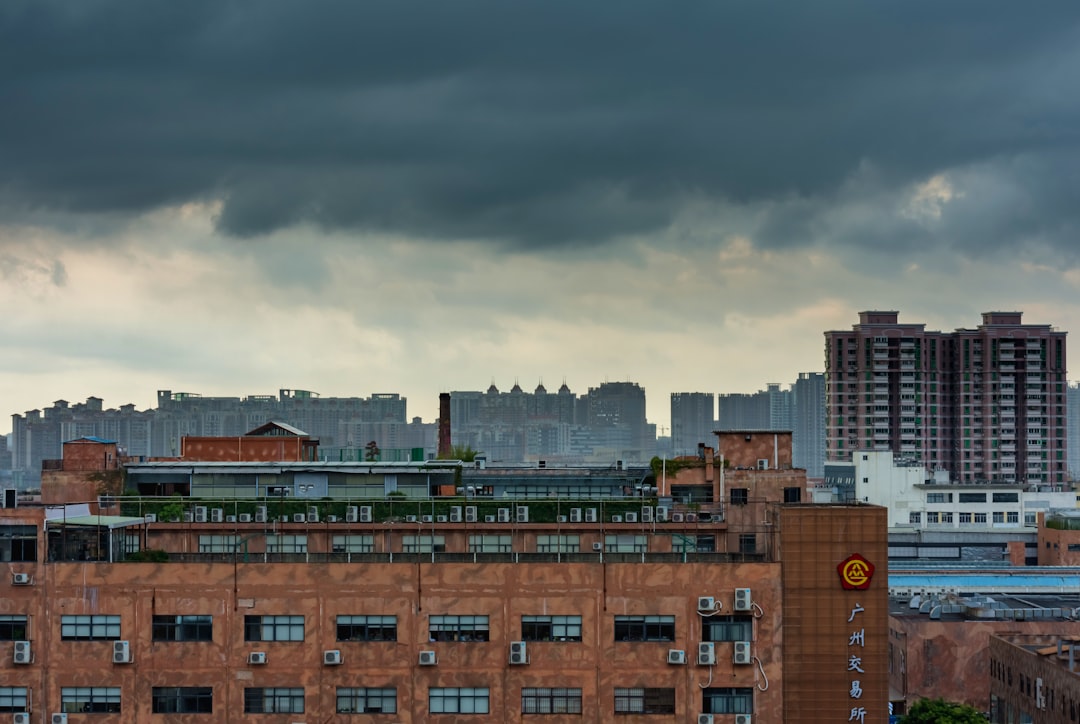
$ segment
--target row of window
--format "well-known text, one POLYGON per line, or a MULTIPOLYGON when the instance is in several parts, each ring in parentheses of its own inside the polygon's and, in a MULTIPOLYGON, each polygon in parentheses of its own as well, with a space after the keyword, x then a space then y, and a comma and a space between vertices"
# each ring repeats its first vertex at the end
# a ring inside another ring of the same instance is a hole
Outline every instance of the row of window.
MULTIPOLYGON (((428 690, 428 711, 432 714, 490 714, 490 689, 486 687, 433 687, 428 690)), ((336 712, 346 714, 392 714, 398 712, 397 691, 394 687, 337 687, 336 692, 336 712)), ((582 688, 525 687, 521 689, 521 714, 583 714, 582 688)), ((185 713, 192 714, 213 713, 213 686, 192 687, 152 687, 152 712, 160 714, 185 713)), ((614 689, 614 713, 619 714, 675 714, 675 688, 620 687, 614 689)), ((243 711, 248 714, 279 713, 305 713, 305 689, 301 687, 250 687, 243 690, 243 711)), ((117 687, 62 687, 60 693, 61 711, 67 713, 121 713, 121 689, 117 687)), ((751 713, 753 705, 752 688, 715 687, 703 689, 703 707, 706 712, 726 714, 751 713)), ((0 712, 23 712, 28 710, 30 696, 28 687, 0 687, 0 712)))
MULTIPOLYGON (((151 620, 152 640, 160 642, 208 642, 213 640, 213 617, 209 615, 154 615, 151 620)), ((301 615, 249 615, 244 617, 244 640, 248 642, 296 642, 305 640, 305 617, 301 615)), ((489 616, 484 615, 429 615, 428 620, 429 640, 447 642, 485 642, 490 640, 489 616)), ((580 642, 582 638, 582 617, 578 615, 522 615, 521 620, 521 640, 537 642, 580 642)), ((614 620, 614 641, 674 641, 676 636, 676 617, 672 615, 615 615, 614 620)), ((338 615, 336 619, 336 639, 344 642, 397 641, 397 617, 392 615, 338 615)), ((121 640, 121 619, 119 615, 98 615, 62 615, 61 620, 61 639, 70 641, 121 640)), ((752 640, 753 618, 749 615, 720 615, 703 620, 703 641, 733 641, 752 640)), ((0 640, 17 641, 28 639, 29 620, 27 615, 0 615, 0 640)))
MULTIPOLYGON (((929 510, 926 514, 926 523, 931 524, 953 524, 955 514, 951 511, 938 512, 929 510)), ((961 525, 969 524, 976 525, 987 523, 987 513, 980 513, 963 512, 956 514, 958 521, 961 525)), ((996 524, 1002 524, 1006 523, 1019 524, 1019 511, 997 511, 992 513, 992 522, 996 524)), ((922 512, 909 512, 909 523, 918 525, 922 522, 922 512)), ((1030 523, 1035 524, 1034 515, 1032 514, 1030 523)))
MULTIPOLYGON (((515 551, 511 534, 468 535, 468 553, 511 553, 515 551)), ((535 553, 581 553, 581 535, 536 535, 535 553)), ((266 538, 266 552, 273 554, 305 554, 309 552, 308 536, 301 534, 292 535, 268 534, 266 538)), ((648 553, 648 535, 604 535, 603 550, 608 553, 648 553)), ((367 554, 376 552, 374 536, 361 534, 331 536, 332 553, 346 553, 367 554)), ((219 554, 233 554, 243 545, 243 537, 236 535, 199 535, 198 553, 219 554)), ((446 538, 442 535, 402 535, 402 553, 435 553, 446 552, 446 538)), ((732 490, 734 504, 746 504, 745 489, 732 490), (741 490, 744 496, 737 501, 734 494, 741 490)), ((792 499, 786 502, 798 502, 798 488, 793 488, 792 499)))

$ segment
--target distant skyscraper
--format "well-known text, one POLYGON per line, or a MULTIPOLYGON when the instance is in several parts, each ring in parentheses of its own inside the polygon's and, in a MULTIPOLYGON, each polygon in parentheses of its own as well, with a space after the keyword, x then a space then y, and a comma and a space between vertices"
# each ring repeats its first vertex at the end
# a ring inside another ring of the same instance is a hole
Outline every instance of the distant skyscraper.
POLYGON ((806 469, 808 478, 823 478, 824 472, 826 431, 825 377, 823 373, 814 372, 800 374, 792 389, 793 401, 793 463, 795 467, 806 469))
POLYGON ((891 450, 897 455, 920 459, 928 469, 946 469, 956 482, 1063 483, 1066 477, 1065 397, 1065 333, 1044 325, 1023 324, 1020 312, 987 312, 977 329, 959 329, 951 333, 925 330, 925 324, 899 324, 897 311, 865 311, 851 331, 826 331, 827 459, 848 461, 855 450, 891 450))
POLYGON ((769 428, 771 414, 768 395, 764 392, 749 394, 740 393, 722 394, 718 395, 718 430, 764 430, 769 428))
POLYGON ((688 455, 697 453, 699 443, 703 443, 711 447, 715 447, 714 427, 715 423, 715 394, 702 392, 671 393, 670 409, 672 444, 672 454, 677 455, 688 455))
POLYGON ((1073 479, 1080 478, 1080 383, 1069 383, 1067 390, 1067 441, 1068 469, 1073 479))

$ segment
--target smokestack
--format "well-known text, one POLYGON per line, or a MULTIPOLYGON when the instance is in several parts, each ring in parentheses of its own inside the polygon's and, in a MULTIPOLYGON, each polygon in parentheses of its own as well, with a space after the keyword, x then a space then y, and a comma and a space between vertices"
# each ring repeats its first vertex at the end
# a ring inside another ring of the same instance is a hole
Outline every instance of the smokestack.
POLYGON ((437 456, 440 458, 449 458, 452 448, 451 435, 450 402, 450 393, 443 392, 439 396, 438 444, 437 456))

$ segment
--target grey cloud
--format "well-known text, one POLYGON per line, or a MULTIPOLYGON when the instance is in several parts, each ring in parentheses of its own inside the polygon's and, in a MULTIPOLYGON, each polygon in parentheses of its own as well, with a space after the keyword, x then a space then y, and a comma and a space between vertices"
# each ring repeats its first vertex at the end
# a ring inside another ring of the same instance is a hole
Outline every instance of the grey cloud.
MULTIPOLYGON (((1059 158, 1076 152, 1077 100, 1069 85, 1078 68, 1080 9, 1072 0, 1048 2, 1036 12, 1012 2, 811 3, 549 3, 159 2, 129 3, 28 0, 0 6, 0 139, 0 208, 132 213, 189 200, 224 198, 218 228, 236 237, 257 236, 298 223, 443 238, 486 238, 523 247, 566 246, 665 229, 690 200, 709 199, 776 212, 763 229, 764 244, 783 245, 821 237, 833 205, 862 164, 873 163, 883 197, 931 173, 1022 157, 1032 159, 1031 183, 1052 191, 1071 175, 1059 158)), ((1039 222, 1049 243, 1066 245, 1061 233, 1075 224, 1061 189, 1038 208, 1059 215, 1039 222)), ((851 244, 934 243, 909 223, 892 237, 851 238, 851 244)), ((979 243, 1010 244, 1007 226, 979 243)), ((1026 208, 1015 207, 1015 223, 1024 227, 1026 208)))

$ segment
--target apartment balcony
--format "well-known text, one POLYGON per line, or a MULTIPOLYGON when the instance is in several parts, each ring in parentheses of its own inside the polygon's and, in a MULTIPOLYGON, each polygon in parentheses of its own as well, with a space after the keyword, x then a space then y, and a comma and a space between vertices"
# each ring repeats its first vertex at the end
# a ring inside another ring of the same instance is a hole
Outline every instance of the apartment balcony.
POLYGON ((1016 450, 1016 446, 1014 442, 1010 444, 1001 444, 998 449, 1003 453, 1015 454, 1016 450))

